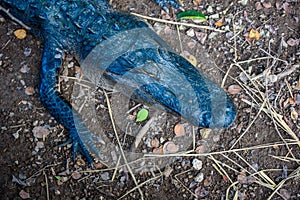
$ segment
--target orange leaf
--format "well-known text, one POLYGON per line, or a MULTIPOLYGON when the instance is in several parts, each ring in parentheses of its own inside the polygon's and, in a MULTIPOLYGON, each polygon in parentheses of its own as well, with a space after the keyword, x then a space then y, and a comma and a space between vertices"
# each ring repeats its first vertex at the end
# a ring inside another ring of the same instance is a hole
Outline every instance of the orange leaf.
POLYGON ((222 21, 218 20, 220 21, 215 22, 215 24, 216 26, 221 27, 222 25, 222 21))
POLYGON ((19 39, 24 39, 26 36, 26 30, 22 29, 17 29, 19 30, 14 31, 14 35, 19 39))
POLYGON ((252 39, 259 40, 260 39, 260 35, 259 31, 252 29, 251 29, 249 34, 249 38, 252 39))

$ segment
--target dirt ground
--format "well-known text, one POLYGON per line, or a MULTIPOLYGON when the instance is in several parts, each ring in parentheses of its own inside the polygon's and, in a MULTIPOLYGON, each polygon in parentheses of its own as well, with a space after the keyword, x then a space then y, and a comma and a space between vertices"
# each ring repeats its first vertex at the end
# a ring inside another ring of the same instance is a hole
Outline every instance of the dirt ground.
MULTIPOLYGON (((76 164, 71 160, 71 145, 60 146, 67 138, 67 132, 54 119, 41 104, 38 93, 39 69, 43 44, 29 32, 25 39, 18 39, 13 32, 23 27, 0 15, 0 114, 0 199, 156 199, 300 199, 300 153, 299 149, 300 125, 300 50, 300 2, 296 0, 288 0, 252 1, 248 0, 230 1, 183 0, 185 10, 197 10, 208 16, 208 22, 197 24, 211 27, 213 29, 166 24, 151 20, 146 21, 157 31, 180 30, 184 48, 188 49, 184 54, 192 60, 196 60, 200 71, 206 74, 224 88, 234 100, 237 110, 237 117, 231 126, 222 130, 208 130, 192 126, 177 116, 150 108, 148 120, 142 123, 135 123, 132 119, 140 108, 147 107, 128 100, 130 110, 125 121, 120 113, 113 113, 119 126, 118 131, 125 149, 132 145, 135 138, 151 119, 154 124, 146 129, 146 133, 140 142, 139 151, 150 152, 158 149, 148 139, 158 138, 159 148, 168 141, 179 141, 174 132, 174 127, 178 122, 185 127, 185 137, 192 132, 194 141, 181 156, 177 155, 165 166, 156 170, 131 172, 125 165, 116 170, 115 167, 106 167, 99 161, 95 163, 96 170, 92 170, 83 157, 78 154, 76 164), (123 131, 129 120, 133 134, 129 135, 123 131), (200 167, 196 163, 203 163, 200 167)), ((169 15, 165 13, 154 3, 148 0, 138 1, 128 0, 121 3, 112 0, 112 5, 115 9, 176 22, 177 10, 171 9, 169 15)), ((101 89, 97 95, 97 112, 103 133, 117 145, 108 108, 107 101, 101 89)), ((76 61, 69 54, 65 60, 64 69, 61 73, 61 90, 65 98, 69 100, 72 92, 72 79, 64 76, 76 77, 78 70, 76 61)), ((122 107, 124 97, 108 93, 113 107, 122 107)), ((172 46, 180 52, 180 47, 172 46)), ((187 20, 191 25, 196 22, 187 20)), ((171 37, 169 42, 176 41, 171 37)))

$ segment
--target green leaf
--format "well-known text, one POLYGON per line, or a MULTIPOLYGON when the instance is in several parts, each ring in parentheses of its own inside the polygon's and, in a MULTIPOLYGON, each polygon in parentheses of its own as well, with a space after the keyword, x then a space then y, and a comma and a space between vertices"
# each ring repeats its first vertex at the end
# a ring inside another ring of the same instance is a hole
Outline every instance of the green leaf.
POLYGON ((143 108, 143 109, 140 110, 137 114, 136 122, 142 122, 146 120, 148 116, 149 113, 148 110, 143 108))
POLYGON ((177 18, 180 19, 187 19, 198 20, 207 21, 206 16, 203 14, 195 10, 188 10, 190 11, 185 11, 178 13, 177 18))
POLYGON ((56 179, 59 180, 62 178, 59 176, 55 176, 56 179))

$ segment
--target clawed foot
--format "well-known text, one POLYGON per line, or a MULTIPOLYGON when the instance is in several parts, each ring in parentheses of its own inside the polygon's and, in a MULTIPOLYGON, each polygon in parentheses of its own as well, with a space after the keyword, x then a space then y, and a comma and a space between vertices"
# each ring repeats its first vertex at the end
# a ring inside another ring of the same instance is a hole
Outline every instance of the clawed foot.
POLYGON ((168 13, 169 13, 169 8, 168 10, 167 5, 171 5, 169 6, 179 9, 183 11, 184 9, 176 2, 178 1, 172 0, 155 0, 158 5, 168 13))
POLYGON ((85 144, 79 136, 77 132, 73 133, 71 132, 69 137, 68 140, 58 146, 63 146, 67 144, 72 142, 72 157, 75 164, 76 160, 76 153, 79 151, 87 160, 89 164, 92 168, 94 167, 93 163, 93 159, 90 153, 90 151, 91 151, 101 159, 103 156, 100 152, 95 146, 93 142, 94 141, 98 141, 96 142, 104 144, 104 141, 100 138, 95 138, 96 136, 92 133, 90 131, 89 137, 84 139, 84 141, 89 140, 89 142, 85 144))

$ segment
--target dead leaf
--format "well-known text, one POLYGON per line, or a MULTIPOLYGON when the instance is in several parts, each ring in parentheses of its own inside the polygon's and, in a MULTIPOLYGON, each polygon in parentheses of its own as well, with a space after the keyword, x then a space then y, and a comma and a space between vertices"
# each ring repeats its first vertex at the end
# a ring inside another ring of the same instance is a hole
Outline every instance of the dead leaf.
POLYGON ((223 21, 218 20, 220 21, 215 22, 215 26, 221 27, 223 25, 222 22, 223 21))
POLYGON ((260 38, 260 34, 258 30, 252 29, 251 29, 249 34, 249 38, 252 39, 259 40, 260 38))
POLYGON ((14 30, 14 35, 19 39, 24 39, 26 36, 26 30, 24 29, 19 29, 15 31, 14 30))

